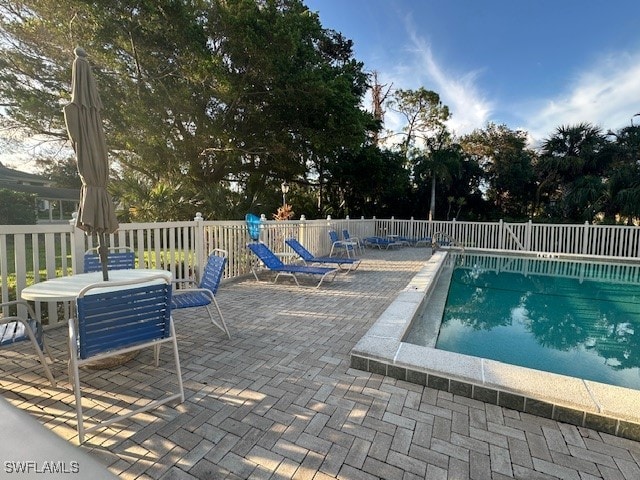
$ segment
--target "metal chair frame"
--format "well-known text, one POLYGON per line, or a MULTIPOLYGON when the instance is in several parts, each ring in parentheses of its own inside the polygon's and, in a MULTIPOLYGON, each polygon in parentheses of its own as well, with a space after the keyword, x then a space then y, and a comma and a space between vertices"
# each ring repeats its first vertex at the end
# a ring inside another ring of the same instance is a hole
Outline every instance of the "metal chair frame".
POLYGON ((364 248, 363 243, 359 237, 355 236, 351 236, 348 230, 347 229, 343 229, 343 237, 344 241, 351 242, 355 242, 355 247, 361 256, 364 252, 364 248))

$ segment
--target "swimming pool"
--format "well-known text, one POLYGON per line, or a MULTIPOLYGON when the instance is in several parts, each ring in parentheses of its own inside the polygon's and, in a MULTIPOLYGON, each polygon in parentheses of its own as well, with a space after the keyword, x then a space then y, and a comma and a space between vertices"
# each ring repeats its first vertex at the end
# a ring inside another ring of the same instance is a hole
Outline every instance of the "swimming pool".
MULTIPOLYGON (((412 279, 396 296, 351 350, 350 356, 352 368, 443 391, 450 395, 461 396, 518 411, 600 431, 613 435, 640 441, 640 390, 521 366, 501 361, 435 348, 450 281, 455 263, 451 251, 437 250, 431 255, 412 279), (424 315, 428 321, 422 323, 424 338, 430 339, 425 346, 407 342, 415 319, 424 315)), ((508 252, 508 259, 493 257, 492 252, 466 249, 465 257, 468 261, 474 255, 484 258, 493 258, 493 265, 487 263, 486 268, 526 271, 532 277, 542 274, 554 264, 555 273, 587 281, 595 270, 587 268, 590 263, 597 264, 602 258, 583 258, 587 261, 577 268, 566 262, 540 262, 540 255, 533 252, 508 252)), ((599 268, 603 271, 610 271, 609 277, 633 283, 640 283, 637 277, 640 261, 629 259, 628 263, 616 264, 603 263, 599 268)), ((558 260, 576 260, 576 256, 564 256, 558 260)))
MULTIPOLYGON (((456 265, 441 277, 438 288, 448 288, 435 348, 623 387, 640 389, 640 266, 627 264, 551 258, 522 258, 511 255, 459 255, 450 259, 456 265)), ((415 319, 405 338, 406 342, 422 345, 433 345, 433 330, 428 334, 425 326, 434 323, 431 312, 415 319)))

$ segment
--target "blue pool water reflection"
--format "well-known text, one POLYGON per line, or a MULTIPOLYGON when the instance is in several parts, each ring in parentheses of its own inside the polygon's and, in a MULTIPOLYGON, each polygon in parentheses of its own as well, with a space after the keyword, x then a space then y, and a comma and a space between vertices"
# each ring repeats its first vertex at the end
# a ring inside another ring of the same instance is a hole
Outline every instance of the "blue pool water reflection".
POLYGON ((436 348, 624 387, 640 389, 640 272, 637 265, 544 259, 491 256, 472 256, 464 259, 452 272, 448 295, 436 344, 436 348))

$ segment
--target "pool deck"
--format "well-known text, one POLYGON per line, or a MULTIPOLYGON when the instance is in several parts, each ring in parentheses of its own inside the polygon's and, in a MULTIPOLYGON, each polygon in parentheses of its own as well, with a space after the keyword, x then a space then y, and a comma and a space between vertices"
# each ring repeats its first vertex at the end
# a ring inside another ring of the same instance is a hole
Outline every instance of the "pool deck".
MULTIPOLYGON (((297 288, 285 279, 275 285, 250 279, 222 285, 217 297, 231 331, 230 341, 211 325, 205 312, 176 311, 175 317, 186 396, 184 404, 164 406, 89 435, 82 449, 104 464, 111 472, 125 479, 233 479, 262 478, 285 479, 476 479, 640 479, 640 442, 513 409, 450 392, 351 367, 353 349, 398 296, 424 267, 427 248, 405 248, 387 251, 367 250, 360 268, 318 288, 297 288)), ((52 388, 28 347, 2 350, 0 388, 7 401, 28 412, 56 434, 77 445, 73 397, 66 373, 66 329, 48 330, 49 343, 58 361, 52 366, 59 386, 52 388)), ((171 365, 168 349, 162 350, 160 369, 152 368, 152 352, 144 352, 122 368, 88 371, 82 378, 92 401, 108 407, 118 399, 128 399, 144 380, 162 388, 168 379, 163 368, 171 365)), ((0 432, 2 443, 10 441, 0 432)))

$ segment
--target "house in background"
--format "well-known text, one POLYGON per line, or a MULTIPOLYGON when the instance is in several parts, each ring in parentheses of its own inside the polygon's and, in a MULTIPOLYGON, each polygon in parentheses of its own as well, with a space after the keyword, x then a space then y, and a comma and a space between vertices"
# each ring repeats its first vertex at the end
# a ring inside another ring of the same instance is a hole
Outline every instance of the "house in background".
POLYGON ((36 174, 32 174, 9 168, 0 163, 0 189, 33 194, 36 194, 36 204, 34 205, 39 223, 51 223, 68 222, 71 218, 71 213, 78 210, 80 195, 80 189, 74 189, 53 187, 47 178, 36 174))

